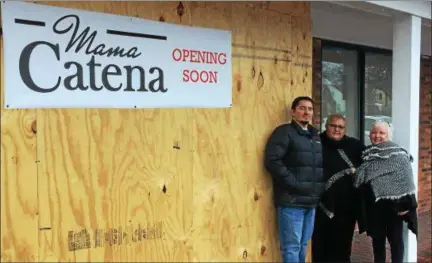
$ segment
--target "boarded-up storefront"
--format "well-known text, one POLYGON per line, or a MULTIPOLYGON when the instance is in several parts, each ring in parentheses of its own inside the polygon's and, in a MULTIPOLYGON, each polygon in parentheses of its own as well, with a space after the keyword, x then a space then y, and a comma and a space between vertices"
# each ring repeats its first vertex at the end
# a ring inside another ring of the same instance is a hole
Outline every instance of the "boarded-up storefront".
MULTIPOLYGON (((287 108, 295 96, 312 94, 312 41, 309 3, 295 2, 36 2, 43 4, 144 18, 169 23, 228 30, 232 30, 232 108, 222 109, 7 109, 1 99, 1 261, 80 261, 102 262, 107 261, 178 261, 280 261, 280 253, 270 177, 263 169, 263 149, 269 134, 275 126, 288 120, 287 108)), ((4 86, 3 51, 2 47, 1 87, 3 98, 4 86)))

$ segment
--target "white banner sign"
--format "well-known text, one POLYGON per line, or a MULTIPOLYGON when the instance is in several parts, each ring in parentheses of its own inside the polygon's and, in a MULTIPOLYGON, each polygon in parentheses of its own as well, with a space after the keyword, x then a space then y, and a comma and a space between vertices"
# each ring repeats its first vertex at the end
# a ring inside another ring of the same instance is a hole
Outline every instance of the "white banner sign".
POLYGON ((123 16, 69 9, 16 1, 2 1, 2 21, 4 50, 5 108, 176 108, 180 107, 213 108, 230 107, 232 102, 231 41, 231 32, 229 31, 183 26, 123 16))

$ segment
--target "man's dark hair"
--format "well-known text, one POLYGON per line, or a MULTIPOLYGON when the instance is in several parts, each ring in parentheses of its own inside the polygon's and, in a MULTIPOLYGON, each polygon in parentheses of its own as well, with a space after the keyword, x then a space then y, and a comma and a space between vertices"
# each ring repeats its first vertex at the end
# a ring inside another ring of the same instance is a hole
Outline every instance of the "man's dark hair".
POLYGON ((292 103, 291 105, 291 109, 293 110, 297 107, 300 102, 301 101, 305 101, 303 100, 310 101, 314 106, 314 102, 311 97, 305 96, 300 96, 296 98, 295 98, 292 103))

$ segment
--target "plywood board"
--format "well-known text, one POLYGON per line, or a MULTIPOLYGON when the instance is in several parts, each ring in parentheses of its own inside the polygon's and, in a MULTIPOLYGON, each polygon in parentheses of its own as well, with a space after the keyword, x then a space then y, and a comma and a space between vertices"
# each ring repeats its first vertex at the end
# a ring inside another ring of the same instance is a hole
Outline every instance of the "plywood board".
POLYGON ((36 110, 4 110, 3 100, 4 88, 3 82, 4 78, 3 57, 3 41, 0 37, 0 68, 1 74, 0 78, 1 84, 0 121, 1 135, 0 166, 1 223, 1 244, 0 258, 1 262, 14 261, 38 261, 38 234, 39 230, 38 223, 37 172, 37 165, 36 136, 34 132, 34 123, 36 119, 36 110))

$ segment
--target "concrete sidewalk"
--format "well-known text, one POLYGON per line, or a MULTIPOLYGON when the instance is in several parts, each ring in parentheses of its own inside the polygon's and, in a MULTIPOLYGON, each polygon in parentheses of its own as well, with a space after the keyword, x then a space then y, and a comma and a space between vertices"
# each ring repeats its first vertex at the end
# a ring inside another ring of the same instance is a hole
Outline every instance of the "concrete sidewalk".
MULTIPOLYGON (((418 263, 432 263, 431 230, 431 211, 427 211, 419 215, 419 228, 418 259, 418 263)), ((354 263, 363 262, 373 262, 373 252, 372 248, 371 239, 366 234, 358 235, 360 234, 355 234, 353 242, 351 261, 354 263)), ((391 262, 390 249, 387 242, 387 262, 391 262)))

